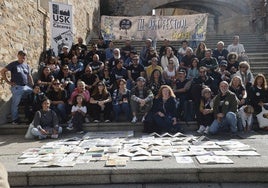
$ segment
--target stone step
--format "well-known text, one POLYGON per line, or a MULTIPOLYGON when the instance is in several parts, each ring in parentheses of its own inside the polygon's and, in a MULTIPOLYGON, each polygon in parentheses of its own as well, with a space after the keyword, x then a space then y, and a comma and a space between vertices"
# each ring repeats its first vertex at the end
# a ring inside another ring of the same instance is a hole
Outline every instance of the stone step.
POLYGON ((253 57, 252 56, 248 58, 253 62, 259 62, 257 63, 261 62, 265 62, 266 61, 267 63, 268 57, 260 57, 262 56, 258 57, 257 56, 253 57))
POLYGON ((265 69, 268 65, 267 64, 268 61, 264 62, 256 62, 255 60, 255 62, 251 60, 250 61, 251 68, 255 69, 258 68, 256 69, 260 68, 264 68, 265 66, 265 69), (255 63, 252 63, 253 62, 255 63))
MULTIPOLYGON (((107 123, 101 122, 99 123, 84 123, 83 126, 83 130, 86 132, 91 132, 112 131, 126 131, 143 132, 143 124, 140 122, 136 122, 138 123, 134 124, 130 122, 113 122, 107 123)), ((23 123, 18 125, 14 125, 9 123, 8 124, 0 125, 0 135, 15 135, 15 134, 19 135, 23 135, 27 132, 28 124, 23 123)), ((188 131, 194 131, 198 129, 198 126, 196 121, 187 122, 181 121, 180 124, 183 130, 188 131)), ((63 124, 61 125, 64 129, 64 133, 75 132, 66 130, 67 124, 63 124)))

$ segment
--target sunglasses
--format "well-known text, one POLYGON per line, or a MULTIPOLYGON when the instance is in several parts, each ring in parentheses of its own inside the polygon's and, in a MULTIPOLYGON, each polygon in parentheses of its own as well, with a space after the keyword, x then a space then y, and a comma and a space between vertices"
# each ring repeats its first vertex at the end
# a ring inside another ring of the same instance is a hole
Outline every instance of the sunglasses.
POLYGON ((60 83, 53 83, 53 85, 60 85, 60 83))

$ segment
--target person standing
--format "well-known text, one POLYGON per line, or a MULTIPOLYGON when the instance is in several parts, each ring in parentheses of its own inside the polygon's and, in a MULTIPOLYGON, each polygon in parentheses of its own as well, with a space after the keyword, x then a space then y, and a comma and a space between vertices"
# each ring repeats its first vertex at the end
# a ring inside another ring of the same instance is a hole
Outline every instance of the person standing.
POLYGON ((19 120, 18 107, 22 97, 27 96, 32 90, 33 89, 29 86, 33 86, 33 79, 31 75, 31 71, 29 66, 26 62, 26 58, 27 54, 26 51, 20 50, 17 55, 17 60, 8 64, 8 65, 1 70, 1 74, 3 79, 11 86, 12 99, 11 104, 11 110, 12 124, 18 124, 19 120), (8 79, 6 74, 9 70, 11 73, 11 78, 10 80, 8 79))

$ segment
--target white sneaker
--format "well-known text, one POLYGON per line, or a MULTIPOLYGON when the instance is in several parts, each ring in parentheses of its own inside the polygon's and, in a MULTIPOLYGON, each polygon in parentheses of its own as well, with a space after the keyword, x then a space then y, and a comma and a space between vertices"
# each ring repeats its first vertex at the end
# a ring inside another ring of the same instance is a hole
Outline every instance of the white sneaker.
POLYGON ((138 117, 134 116, 131 122, 132 123, 136 123, 137 122, 137 118, 138 117))
POLYGON ((200 125, 200 128, 196 131, 200 134, 202 134, 206 129, 207 128, 203 125, 200 125))
POLYGON ((71 117, 67 122, 69 125, 71 123, 73 118, 71 117))
POLYGON ((70 122, 66 128, 68 130, 73 130, 73 124, 71 123, 70 122))
POLYGON ((107 123, 112 122, 108 119, 103 122, 107 123))
POLYGON ((58 134, 54 134, 52 135, 51 136, 52 139, 57 139, 58 138, 58 134))
POLYGON ((69 127, 69 126, 65 129, 69 130, 73 130, 73 127, 69 127))
POLYGON ((85 122, 88 123, 90 122, 88 118, 89 117, 85 117, 85 122))
POLYGON ((211 127, 207 126, 204 131, 205 134, 209 134, 209 128, 211 127))
POLYGON ((95 123, 99 123, 101 121, 97 120, 92 121, 95 123))
POLYGON ((141 121, 144 122, 145 121, 145 117, 147 116, 143 116, 141 121))

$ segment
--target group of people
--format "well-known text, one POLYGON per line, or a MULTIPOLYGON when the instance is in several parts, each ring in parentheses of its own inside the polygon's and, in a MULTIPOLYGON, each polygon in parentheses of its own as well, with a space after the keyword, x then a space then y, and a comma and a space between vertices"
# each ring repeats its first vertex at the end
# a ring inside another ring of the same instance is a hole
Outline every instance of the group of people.
POLYGON ((62 131, 60 123, 68 123, 68 130, 76 129, 78 133, 83 133, 82 125, 84 121, 89 122, 91 118, 93 122, 98 123, 103 119, 104 122, 119 121, 144 122, 145 131, 166 131, 175 132, 180 131, 179 120, 189 121, 196 119, 200 127, 197 132, 215 134, 222 129, 229 129, 232 133, 239 130, 248 131, 252 126, 252 114, 260 112, 268 99, 267 83, 264 75, 259 74, 254 78, 249 66, 243 45, 239 43, 239 36, 234 36, 232 44, 226 49, 223 41, 218 41, 216 49, 208 49, 202 41, 195 50, 188 46, 188 41, 181 41, 181 46, 177 51, 165 38, 164 43, 159 52, 153 46, 151 39, 146 39, 145 44, 139 54, 131 44, 131 40, 126 40, 125 45, 120 49, 115 47, 113 41, 106 42, 101 38, 88 49, 80 36, 77 42, 69 51, 68 46, 63 46, 62 52, 56 57, 51 53, 47 53, 45 59, 40 64, 39 77, 34 81, 31 75, 31 71, 26 62, 27 52, 22 50, 18 52, 18 60, 9 64, 1 70, 2 78, 11 86, 12 96, 11 113, 13 124, 19 123, 18 112, 18 106, 23 97, 26 105, 26 116, 33 125, 32 134, 42 139, 48 137, 57 138, 62 131), (11 80, 6 75, 7 71, 11 71, 11 80))

